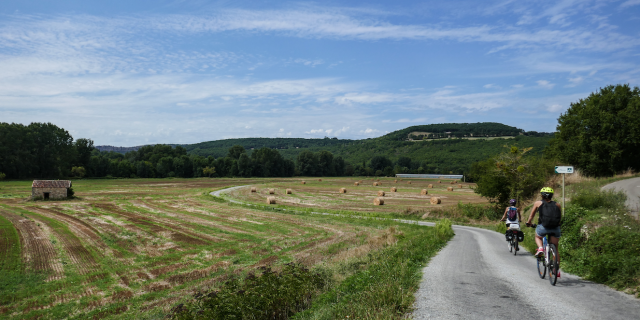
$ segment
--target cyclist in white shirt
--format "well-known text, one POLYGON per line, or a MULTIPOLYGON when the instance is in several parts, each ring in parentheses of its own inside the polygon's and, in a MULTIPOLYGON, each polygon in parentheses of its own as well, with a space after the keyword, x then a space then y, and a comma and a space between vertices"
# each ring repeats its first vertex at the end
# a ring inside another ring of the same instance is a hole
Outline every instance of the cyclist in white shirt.
POLYGON ((521 214, 517 207, 516 206, 517 201, 516 199, 512 199, 508 202, 510 206, 506 208, 502 218, 501 217, 501 221, 506 221, 507 227, 507 232, 504 237, 507 237, 508 231, 513 228, 509 225, 512 224, 517 227, 519 231, 519 221, 521 221, 521 214))

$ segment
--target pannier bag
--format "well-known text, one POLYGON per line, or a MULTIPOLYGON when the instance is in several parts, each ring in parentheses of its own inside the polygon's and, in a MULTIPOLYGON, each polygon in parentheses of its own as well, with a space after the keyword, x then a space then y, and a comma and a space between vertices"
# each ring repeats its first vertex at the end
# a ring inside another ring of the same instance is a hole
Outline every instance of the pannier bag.
POLYGON ((522 231, 518 231, 518 236, 517 234, 518 242, 523 242, 524 240, 524 233, 522 231))
POLYGON ((507 241, 511 241, 513 238, 513 232, 511 231, 507 231, 505 234, 506 239, 507 241))

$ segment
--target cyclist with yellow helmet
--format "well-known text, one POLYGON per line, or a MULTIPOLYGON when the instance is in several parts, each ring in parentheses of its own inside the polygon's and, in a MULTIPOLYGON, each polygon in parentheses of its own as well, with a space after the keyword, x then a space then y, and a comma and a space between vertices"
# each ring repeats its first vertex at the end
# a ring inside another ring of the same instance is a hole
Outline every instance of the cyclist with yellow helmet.
MULTIPOLYGON (((535 255, 538 257, 544 254, 543 249, 543 237, 549 234, 549 242, 553 244, 559 249, 558 243, 561 236, 560 223, 562 215, 562 208, 560 204, 551 200, 555 191, 549 187, 545 187, 540 190, 542 198, 542 200, 535 202, 527 222, 526 223, 527 226, 531 226, 531 222, 535 216, 536 212, 540 212, 538 223, 536 228, 535 241, 538 246, 537 251, 535 255)), ((560 260, 560 257, 558 253, 558 264, 560 260)), ((560 277, 560 273, 558 270, 558 277, 560 277)))

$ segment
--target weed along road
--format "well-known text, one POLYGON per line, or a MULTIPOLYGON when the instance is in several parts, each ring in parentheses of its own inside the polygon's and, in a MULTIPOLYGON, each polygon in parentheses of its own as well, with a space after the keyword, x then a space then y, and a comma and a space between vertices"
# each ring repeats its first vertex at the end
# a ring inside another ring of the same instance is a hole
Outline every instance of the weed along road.
MULTIPOLYGON (((508 251, 504 235, 490 230, 464 226, 454 226, 455 236, 440 253, 433 258, 423 270, 423 278, 416 294, 415 310, 411 316, 415 319, 511 319, 515 317, 529 319, 638 319, 640 312, 640 301, 632 296, 563 272, 555 287, 552 287, 547 279, 540 279, 537 273, 536 262, 532 255, 523 249, 515 256, 508 251)), ((226 193, 245 186, 221 189, 210 194, 221 197, 226 193)), ((395 220, 404 223, 416 223, 420 225, 433 226, 431 222, 408 220, 395 220)), ((524 232, 535 232, 530 228, 525 228, 524 232)))
POLYGON ((602 190, 621 190, 625 192, 627 196, 626 205, 635 217, 638 218, 638 215, 640 207, 640 178, 633 178, 615 182, 602 187, 602 190))
MULTIPOLYGON (((547 279, 540 279, 537 273, 536 262, 530 253, 521 248, 516 257, 509 252, 503 235, 493 231, 470 227, 454 226, 455 236, 440 253, 433 258, 423 270, 423 278, 416 296, 416 309, 413 314, 414 319, 511 319, 515 318, 528 319, 638 319, 640 315, 640 301, 632 296, 563 272, 555 287, 551 286, 547 279)), ((523 232, 534 232, 532 228, 525 228, 523 232)))

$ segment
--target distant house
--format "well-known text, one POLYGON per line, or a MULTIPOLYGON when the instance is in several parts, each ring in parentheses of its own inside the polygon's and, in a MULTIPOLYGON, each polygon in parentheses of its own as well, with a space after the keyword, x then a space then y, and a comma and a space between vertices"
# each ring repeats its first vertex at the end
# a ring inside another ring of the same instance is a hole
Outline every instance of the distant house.
POLYGON ((67 198, 68 194, 68 189, 72 187, 71 181, 65 180, 34 180, 32 184, 32 198, 51 199, 62 199, 67 198))

